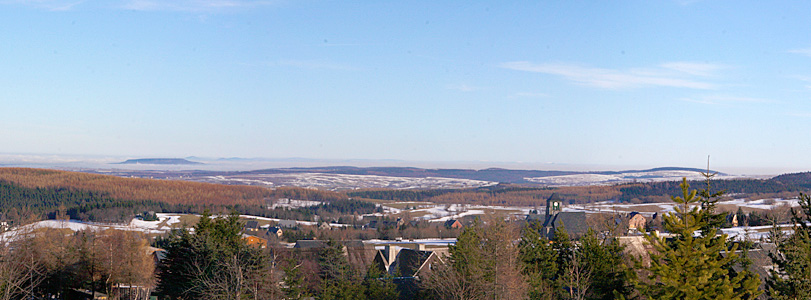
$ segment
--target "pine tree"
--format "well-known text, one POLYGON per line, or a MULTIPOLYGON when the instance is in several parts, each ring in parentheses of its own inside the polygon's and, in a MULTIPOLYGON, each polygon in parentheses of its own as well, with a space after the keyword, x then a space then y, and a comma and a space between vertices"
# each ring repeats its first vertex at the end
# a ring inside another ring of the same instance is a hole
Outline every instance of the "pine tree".
POLYGON ((525 228, 519 245, 521 258, 523 265, 523 272, 527 278, 529 287, 528 292, 530 299, 555 299, 556 292, 560 289, 556 281, 558 270, 557 259, 558 261, 558 252, 552 247, 551 243, 543 234, 543 228, 540 223, 534 222, 525 228))
POLYGON ((592 274, 590 283, 591 287, 587 297, 590 299, 595 299, 606 300, 615 299, 618 294, 630 299, 633 292, 633 288, 632 283, 635 278, 635 274, 631 268, 626 264, 623 253, 625 247, 618 242, 615 238, 600 239, 593 230, 589 229, 586 235, 580 239, 580 245, 579 249, 584 264, 590 267, 592 274))
POLYGON ((399 298, 399 293, 396 286, 393 281, 393 277, 387 273, 382 271, 376 263, 373 263, 368 269, 364 280, 363 285, 367 299, 386 300, 395 300, 399 298))
POLYGON ((286 261, 286 265, 283 269, 284 273, 284 281, 285 285, 282 289, 286 299, 301 299, 309 297, 309 295, 305 286, 305 278, 300 268, 302 264, 297 264, 297 260, 290 258, 286 261))
POLYGON ((737 258, 737 245, 728 248, 725 234, 717 235, 717 227, 707 226, 710 220, 700 208, 700 200, 695 190, 690 190, 686 178, 681 185, 682 197, 670 196, 678 205, 674 207, 675 213, 664 215, 664 229, 675 235, 670 239, 651 234, 645 236, 657 252, 651 254, 651 258, 649 282, 641 284, 640 291, 653 299, 751 299, 761 294, 757 289, 759 282, 757 276, 748 276, 744 274, 732 274, 728 268, 737 258), (707 229, 697 236, 697 231, 702 228, 707 229))
POLYGON ((365 299, 365 294, 362 285, 359 283, 360 279, 351 267, 346 256, 344 254, 344 247, 340 242, 333 240, 329 240, 326 247, 319 252, 318 262, 321 269, 320 274, 322 281, 322 289, 317 298, 326 300, 329 299, 365 299))
POLYGON ((267 258, 258 250, 247 245, 240 233, 242 226, 236 213, 224 218, 210 219, 207 210, 194 229, 194 234, 181 230, 172 234, 166 247, 167 255, 160 266, 158 292, 164 297, 170 299, 238 299, 248 296, 260 297, 259 290, 252 288, 258 283, 265 281, 262 268, 266 266, 267 258))
POLYGON ((792 209, 792 220, 794 224, 794 233, 787 237, 782 236, 777 227, 771 236, 777 247, 778 253, 770 253, 773 262, 777 267, 767 279, 767 294, 773 299, 783 300, 794 299, 811 299, 811 228, 808 224, 811 219, 811 196, 801 193, 799 200, 802 212, 798 212, 792 209))

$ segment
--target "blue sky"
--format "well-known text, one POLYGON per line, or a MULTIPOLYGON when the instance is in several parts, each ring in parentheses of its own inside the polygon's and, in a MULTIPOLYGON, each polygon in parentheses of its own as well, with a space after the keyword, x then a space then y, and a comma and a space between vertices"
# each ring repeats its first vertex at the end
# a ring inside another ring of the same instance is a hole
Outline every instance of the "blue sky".
POLYGON ((0 0, 0 106, 0 153, 35 153, 112 155, 140 157, 302 157, 318 159, 391 159, 411 161, 519 162, 619 166, 703 166, 708 154, 719 169, 811 170, 811 101, 811 3, 750 1, 423 1, 357 1, 141 0, 0 0))

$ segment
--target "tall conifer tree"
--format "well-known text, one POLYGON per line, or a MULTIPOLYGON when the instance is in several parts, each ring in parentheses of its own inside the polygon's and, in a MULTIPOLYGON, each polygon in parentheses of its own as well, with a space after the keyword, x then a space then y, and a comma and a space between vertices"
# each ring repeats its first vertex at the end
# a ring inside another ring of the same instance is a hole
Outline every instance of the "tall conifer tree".
POLYGON ((641 284, 641 292, 652 299, 751 299, 759 295, 758 287, 759 281, 757 277, 746 273, 735 274, 728 268, 737 258, 737 245, 728 248, 725 234, 717 234, 718 227, 707 226, 708 220, 700 206, 701 198, 697 196, 697 191, 689 189, 689 185, 684 178, 681 185, 682 197, 671 196, 672 200, 678 204, 674 207, 675 213, 664 215, 664 229, 675 235, 671 238, 660 237, 654 234, 645 235, 647 239, 657 252, 651 255, 651 264, 648 269, 650 273, 649 282, 641 284), (697 231, 704 227, 706 231, 697 235, 697 231))
POLYGON ((792 209, 792 218, 794 225, 794 233, 787 237, 780 236, 778 227, 772 236, 779 252, 770 254, 773 262, 777 267, 767 279, 767 292, 770 298, 780 300, 787 299, 811 299, 811 228, 808 224, 811 220, 811 196, 801 193, 799 201, 802 211, 798 212, 792 209))

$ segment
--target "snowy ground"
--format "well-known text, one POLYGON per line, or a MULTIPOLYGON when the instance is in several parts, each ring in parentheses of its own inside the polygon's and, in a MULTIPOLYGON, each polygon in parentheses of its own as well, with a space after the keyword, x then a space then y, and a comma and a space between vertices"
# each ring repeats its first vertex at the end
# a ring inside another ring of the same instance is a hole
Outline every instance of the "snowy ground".
POLYGON ((378 239, 364 240, 364 243, 371 244, 376 246, 397 245, 412 245, 416 243, 422 244, 424 245, 442 247, 442 246, 447 247, 448 245, 452 245, 456 243, 456 238, 447 238, 445 239, 423 239, 401 240, 380 240, 378 239))
POLYGON ((13 229, 2 234, 2 238, 6 240, 10 239, 17 235, 35 229, 44 228, 68 229, 73 231, 92 230, 97 230, 101 231, 109 229, 133 231, 137 231, 152 234, 161 234, 166 232, 172 228, 172 225, 180 222, 180 214, 170 214, 158 213, 157 215, 159 220, 155 221, 146 221, 134 219, 128 224, 113 224, 86 222, 82 222, 74 220, 46 220, 26 225, 20 228, 13 229))
MULTIPOLYGON (((425 205, 424 201, 417 209, 404 210, 393 208, 383 205, 385 214, 407 214, 413 217, 411 219, 426 220, 429 222, 444 222, 448 220, 461 218, 461 217, 473 215, 484 215, 487 211, 496 212, 502 212, 511 215, 516 215, 523 218, 533 208, 525 207, 484 206, 482 205, 463 205, 459 204, 441 205, 425 205)), ((371 215, 382 215, 380 213, 371 215)))
POLYGON ((229 184, 246 184, 259 185, 271 187, 276 186, 292 186, 333 190, 339 190, 365 188, 417 189, 441 189, 471 188, 495 185, 498 182, 464 179, 433 177, 420 178, 412 177, 403 177, 368 175, 331 174, 326 173, 287 173, 283 174, 259 174, 224 176, 210 176, 201 181, 229 184))
MULTIPOLYGON (((247 215, 240 215, 240 218, 247 219, 262 220, 267 221, 278 222, 282 220, 283 219, 271 218, 262 217, 247 215)), ((319 224, 318 222, 304 221, 300 221, 296 220, 295 222, 300 225, 313 226, 315 226, 319 224)), ((346 224, 329 223, 328 222, 329 226, 336 227, 342 227, 353 226, 346 224)), ((263 227, 267 227, 269 226, 265 226, 263 227)))
POLYGON ((289 208, 289 209, 305 207, 316 206, 322 204, 323 202, 316 201, 302 200, 289 199, 285 198, 281 198, 274 201, 274 203, 269 207, 270 209, 283 208, 289 208))
MULTIPOLYGON (((754 226, 752 227, 747 226, 741 227, 724 228, 720 230, 725 234, 727 234, 729 239, 738 240, 762 241, 766 241, 769 237, 772 226, 754 226)), ((789 234, 793 232, 792 228, 794 225, 789 224, 784 224, 778 226, 784 234, 789 234)))
MULTIPOLYGON (((692 171, 669 170, 671 171, 635 172, 631 172, 615 174, 582 174, 539 177, 525 178, 525 180, 549 186, 576 186, 599 185, 609 185, 622 183, 639 182, 679 181, 683 178, 690 180, 701 180, 705 178, 698 172, 692 171)), ((754 178, 752 176, 722 175, 718 175, 713 178, 716 179, 754 178)))

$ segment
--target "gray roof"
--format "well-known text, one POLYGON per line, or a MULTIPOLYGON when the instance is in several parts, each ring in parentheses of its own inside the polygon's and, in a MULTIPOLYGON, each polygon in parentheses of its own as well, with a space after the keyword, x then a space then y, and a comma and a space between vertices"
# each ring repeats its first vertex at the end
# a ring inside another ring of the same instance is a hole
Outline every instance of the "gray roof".
POLYGON ((528 214, 526 220, 529 222, 537 222, 535 221, 544 222, 545 220, 545 214, 528 214))
POLYGON ((298 225, 296 221, 294 220, 280 220, 278 224, 278 226, 283 227, 289 227, 287 228, 297 227, 298 225))
POLYGON ((551 234, 560 227, 564 227, 570 238, 576 238, 582 236, 587 232, 589 227, 586 221, 586 216, 585 212, 560 212, 553 217, 547 222, 550 224, 545 224, 545 227, 552 227, 551 234))
POLYGON ((326 242, 319 240, 298 240, 295 245, 294 248, 326 248, 327 245, 326 242))
POLYGON ((342 244, 348 248, 365 248, 366 246, 363 242, 362 240, 344 240, 346 241, 341 241, 342 244))
POLYGON ((255 229, 259 228, 259 224, 258 221, 252 220, 251 221, 247 221, 245 226, 246 228, 255 229))
MULTIPOLYGON (((327 248, 327 242, 322 240, 298 240, 293 248, 327 248)), ((342 245, 348 248, 364 248, 367 246, 360 240, 346 240, 344 241, 339 241, 342 245)))
MULTIPOLYGON (((770 243, 762 243, 753 249, 749 249, 747 256, 751 262, 749 270, 759 275, 761 282, 760 287, 763 291, 766 286, 765 279, 771 275, 771 271, 775 266, 768 254, 777 252, 775 245, 770 243)), ((738 262, 733 265, 734 272, 739 272, 743 271, 743 266, 738 262)), ((742 255, 742 251, 738 250, 735 254, 742 255)), ((759 299, 764 299, 765 292, 759 299)), ((727 253, 721 253, 724 255, 727 253)))
POLYGON ((404 248, 399 253, 396 260, 396 266, 390 270, 392 275, 399 274, 403 277, 411 277, 415 276, 422 266, 430 257, 433 252, 429 251, 416 250, 404 248))

